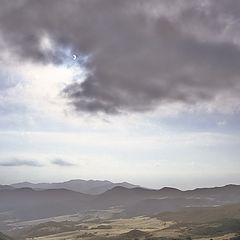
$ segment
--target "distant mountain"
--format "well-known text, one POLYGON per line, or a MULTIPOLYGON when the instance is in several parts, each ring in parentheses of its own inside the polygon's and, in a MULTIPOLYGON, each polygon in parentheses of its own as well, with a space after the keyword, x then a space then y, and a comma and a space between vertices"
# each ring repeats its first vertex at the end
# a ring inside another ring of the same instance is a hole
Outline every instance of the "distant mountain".
POLYGON ((40 189, 66 189, 70 190, 87 194, 93 194, 95 195, 100 194, 104 192, 117 186, 121 186, 127 188, 134 188, 139 186, 135 185, 134 185, 127 182, 115 183, 110 182, 110 181, 91 180, 87 180, 75 179, 77 180, 72 180, 64 182, 58 183, 38 183, 36 184, 28 182, 23 182, 10 185, 15 188, 30 188, 39 190, 40 189))
POLYGON ((14 187, 9 185, 0 185, 0 190, 9 189, 14 189, 14 187))
POLYGON ((217 199, 222 202, 228 201, 235 202, 239 202, 240 200, 240 185, 228 184, 230 185, 223 186, 223 187, 203 188, 199 188, 192 190, 184 191, 184 193, 186 196, 193 197, 197 197, 202 198, 206 197, 208 198, 217 199))
POLYGON ((205 199, 209 202, 213 202, 215 204, 223 205, 223 204, 240 202, 240 185, 228 185, 221 187, 205 188, 201 188, 193 190, 182 191, 178 189, 165 187, 159 190, 149 189, 140 188, 140 187, 129 189, 122 187, 116 187, 105 192, 97 196, 97 199, 101 202, 103 199, 105 203, 110 202, 114 205, 121 205, 120 203, 126 202, 127 203, 136 202, 136 200, 153 199, 175 198, 194 199, 205 199))
POLYGON ((110 206, 123 206, 124 210, 118 217, 129 217, 143 215, 150 215, 155 214, 159 212, 172 211, 176 211, 186 207, 210 207, 212 206, 229 204, 240 203, 240 185, 227 185, 223 187, 206 188, 184 191, 179 190, 174 188, 168 188, 166 187, 159 190, 155 190, 139 188, 127 189, 123 187, 116 187, 101 194, 97 196, 95 200, 93 200, 97 203, 93 206, 96 208, 106 208, 110 206))
POLYGON ((75 214, 79 213, 84 215, 94 211, 109 209, 113 207, 123 210, 119 213, 115 214, 115 217, 129 217, 143 215, 153 215, 168 211, 178 211, 182 209, 191 208, 195 207, 204 209, 206 207, 220 206, 230 204, 240 203, 240 185, 228 185, 223 187, 198 189, 187 191, 183 191, 172 188, 163 188, 159 190, 146 189, 138 187, 130 189, 125 187, 119 186, 113 188, 103 193, 96 195, 85 194, 65 189, 36 190, 29 188, 22 188, 4 189, 0 190, 0 212, 9 212, 11 218, 25 220, 29 220, 52 217, 63 215, 75 214))

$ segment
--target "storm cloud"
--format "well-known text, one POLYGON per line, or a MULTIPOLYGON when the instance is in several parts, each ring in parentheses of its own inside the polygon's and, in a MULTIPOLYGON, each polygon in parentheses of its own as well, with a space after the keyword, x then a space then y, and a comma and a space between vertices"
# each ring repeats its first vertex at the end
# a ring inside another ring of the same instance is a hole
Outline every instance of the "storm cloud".
POLYGON ((20 59, 34 62, 62 64, 66 61, 64 53, 66 49, 77 56, 79 66, 88 69, 88 76, 80 82, 75 79, 64 88, 62 93, 74 107, 76 111, 115 113, 127 111, 139 112, 152 110, 164 104, 179 103, 193 106, 203 102, 211 102, 218 98, 228 101, 228 97, 239 102, 240 50, 240 2, 235 0, 194 0, 123 0, 119 1, 111 0, 18 0, 14 1, 0 0, 0 35, 2 46, 7 47, 20 59), (44 35, 53 42, 54 47, 44 47, 42 43, 44 35))

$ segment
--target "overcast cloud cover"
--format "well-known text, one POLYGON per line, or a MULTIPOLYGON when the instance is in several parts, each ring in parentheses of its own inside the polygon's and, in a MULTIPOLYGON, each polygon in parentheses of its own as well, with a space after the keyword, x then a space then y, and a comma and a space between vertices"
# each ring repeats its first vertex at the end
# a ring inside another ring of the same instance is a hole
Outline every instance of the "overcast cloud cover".
MULTIPOLYGON (((137 142, 138 148, 143 148, 147 137, 155 144, 161 139, 161 145, 171 141, 172 147, 167 154, 161 146, 157 152, 146 150, 150 159, 164 159, 168 162, 175 161, 180 155, 173 156, 170 152, 178 147, 172 139, 191 139, 191 147, 181 155, 181 159, 187 158, 190 164, 212 158, 216 160, 219 156, 212 156, 210 150, 203 156, 204 160, 197 160, 193 157, 198 138, 204 135, 211 146, 216 146, 215 152, 219 152, 222 141, 226 151, 219 157, 223 159, 231 153, 228 159, 234 167, 225 175, 237 174, 240 169, 236 168, 239 139, 238 131, 240 92, 240 1, 234 0, 80 0, 0 0, 0 128, 11 132, 1 134, 2 150, 7 155, 18 155, 19 151, 29 153, 29 146, 36 144, 36 140, 41 138, 40 147, 33 148, 31 155, 42 153, 41 146, 49 138, 38 133, 21 136, 24 140, 21 146, 14 139, 15 131, 62 131, 62 136, 68 132, 74 132, 80 135, 66 138, 75 146, 79 141, 84 145, 81 134, 86 136, 88 144, 81 149, 81 159, 88 159, 91 154, 89 149, 97 141, 101 146, 101 140, 110 142, 103 156, 98 146, 90 150, 101 153, 100 159, 115 159, 112 144, 116 138, 121 140, 127 131, 128 147, 136 145, 136 133, 143 141, 137 142), (175 116, 171 119, 163 117, 169 113, 175 116), (85 123, 83 119, 86 113, 90 115, 85 123), (100 113, 103 120, 97 120, 100 113), (111 131, 117 131, 116 137, 111 131)), ((43 154, 58 155, 68 159, 65 148, 59 147, 59 138, 55 137, 56 147, 43 154)), ((141 158, 134 150, 131 154, 124 152, 127 147, 120 144, 120 155, 127 160, 141 158)), ((76 164, 58 159, 51 164, 66 167, 76 164)), ((81 162, 76 156, 80 153, 71 146, 68 151, 75 156, 74 161, 81 162)))
MULTIPOLYGON (((229 98, 232 107, 238 110, 239 92, 240 53, 239 17, 240 3, 235 0, 203 0, 163 0, 159 1, 129 0, 118 1, 108 0, 92 0, 88 1, 80 0, 71 0, 67 1, 59 0, 19 0, 15 1, 1 0, 0 21, 1 39, 11 52, 22 60, 30 60, 38 62, 60 64, 66 60, 62 49, 70 49, 75 54, 80 65, 83 64, 89 71, 88 76, 80 82, 74 81, 66 86, 64 90, 65 95, 74 105, 77 111, 84 111, 95 112, 100 111, 111 113, 122 111, 144 111, 152 109, 162 104, 179 102, 189 104, 198 104, 204 102, 213 102, 219 98, 229 98), (40 44, 44 35, 53 42, 54 47, 47 49, 40 44), (81 61, 85 56, 87 61, 81 61)), ((219 110, 227 103, 220 99, 219 110)), ((6 83, 1 83, 3 89, 10 86, 6 83)))

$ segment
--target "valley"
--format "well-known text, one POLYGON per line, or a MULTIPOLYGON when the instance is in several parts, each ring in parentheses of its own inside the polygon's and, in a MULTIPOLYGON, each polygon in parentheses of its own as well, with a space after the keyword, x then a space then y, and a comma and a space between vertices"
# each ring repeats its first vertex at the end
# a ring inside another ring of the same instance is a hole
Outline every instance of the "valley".
POLYGON ((218 240, 225 239, 238 239, 240 231, 240 185, 227 185, 222 187, 206 188, 184 191, 166 187, 159 190, 140 188, 142 187, 129 188, 118 186, 96 195, 81 193, 66 189, 41 189, 6 187, 1 188, 0 193, 1 205, 0 220, 1 232, 16 240, 75 240, 79 239, 96 240, 125 240, 147 239, 151 240, 176 239, 214 239, 218 240))

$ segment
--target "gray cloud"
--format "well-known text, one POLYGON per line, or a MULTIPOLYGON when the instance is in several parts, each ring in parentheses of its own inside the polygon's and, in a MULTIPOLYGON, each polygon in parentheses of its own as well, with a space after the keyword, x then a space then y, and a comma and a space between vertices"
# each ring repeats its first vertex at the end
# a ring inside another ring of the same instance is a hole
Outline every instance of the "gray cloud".
POLYGON ((42 166, 42 165, 38 163, 39 162, 33 160, 29 160, 13 158, 14 159, 8 159, 4 161, 0 161, 0 166, 5 167, 16 167, 25 166, 34 167, 38 167, 42 166))
POLYGON ((67 167, 73 166, 75 165, 71 163, 62 159, 58 158, 56 159, 55 159, 52 161, 51 162, 52 164, 60 166, 67 167))
POLYGON ((240 2, 235 0, 195 0, 124 0, 120 1, 108 0, 71 0, 67 1, 59 0, 20 0, 14 1, 0 0, 1 7, 0 14, 0 32, 1 36, 11 49, 22 59, 60 64, 64 61, 63 48, 69 48, 78 55, 91 55, 90 60, 84 66, 92 72, 85 81, 69 84, 63 91, 64 95, 78 111, 116 113, 123 111, 147 111, 168 103, 183 103, 189 105, 194 105, 200 102, 209 102, 226 93, 232 97, 238 98, 240 87, 239 81, 240 69, 240 27, 239 20, 240 2), (42 34, 48 34, 55 43, 58 50, 52 51, 45 51, 38 46, 42 34))

